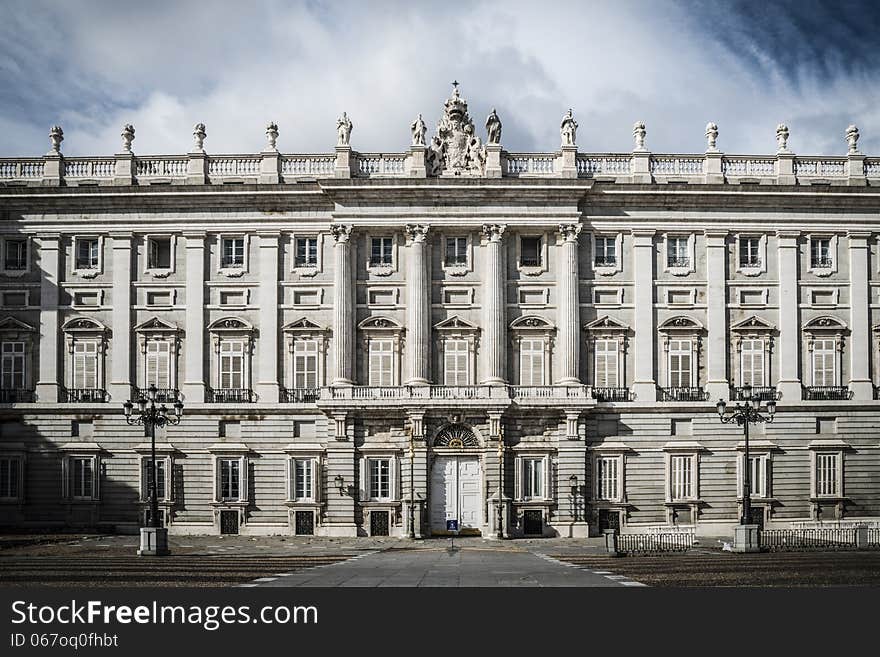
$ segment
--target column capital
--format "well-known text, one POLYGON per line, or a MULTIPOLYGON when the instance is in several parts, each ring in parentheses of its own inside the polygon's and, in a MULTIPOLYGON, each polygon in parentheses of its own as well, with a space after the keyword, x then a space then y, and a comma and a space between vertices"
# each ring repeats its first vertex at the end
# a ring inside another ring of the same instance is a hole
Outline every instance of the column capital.
POLYGON ((489 242, 501 242, 507 225, 501 224, 484 224, 482 227, 482 234, 484 239, 489 242))
MULTIPOLYGON (((725 241, 729 234, 729 231, 725 229, 715 228, 707 229, 703 232, 707 238, 719 238, 725 241)), ((723 241, 722 244, 716 246, 723 246, 723 241)), ((713 243, 708 245, 713 246, 713 243)))
POLYGON ((565 242, 577 242, 579 235, 583 228, 583 225, 579 223, 560 223, 558 227, 558 231, 565 242))
POLYGON ((425 224, 405 224, 405 232, 410 242, 417 242, 422 243, 426 240, 429 230, 429 226, 425 224))
POLYGON ((348 242, 352 233, 352 226, 348 224, 332 224, 330 227, 330 232, 336 243, 344 243, 348 242))

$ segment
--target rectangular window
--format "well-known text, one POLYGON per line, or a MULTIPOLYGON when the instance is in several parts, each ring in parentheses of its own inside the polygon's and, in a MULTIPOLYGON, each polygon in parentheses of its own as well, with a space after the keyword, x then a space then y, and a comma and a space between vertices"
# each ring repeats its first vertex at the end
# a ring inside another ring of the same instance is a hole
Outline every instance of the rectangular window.
POLYGON ((740 290, 740 305, 751 305, 756 306, 761 305, 765 305, 764 297, 764 290, 740 290))
MULTIPOLYGON (((162 458, 156 458, 157 495, 157 499, 164 502, 167 498, 166 475, 166 459, 162 458)), ((146 457, 142 459, 142 491, 143 499, 148 500, 151 486, 152 468, 152 460, 146 457)))
POLYGON ((816 453, 816 488, 817 496, 822 497, 839 497, 839 476, 840 455, 837 453, 816 453))
POLYGON ((541 256, 542 246, 542 241, 540 237, 521 237, 520 243, 521 247, 521 266, 528 267, 538 267, 542 266, 542 260, 541 256))
POLYGON ((619 466, 621 459, 616 456, 608 456, 606 457, 599 457, 596 461, 597 470, 596 474, 598 485, 597 495, 599 500, 612 501, 620 501, 620 475, 619 466))
POLYGON ((295 267, 317 267, 317 254, 318 242, 317 237, 296 238, 295 267))
POLYGON ((393 340, 370 340, 369 345, 369 385, 374 386, 389 386, 394 385, 393 380, 393 340))
POLYGON ((293 464, 294 480, 294 493, 293 498, 297 501, 311 501, 314 499, 313 490, 313 459, 295 459, 293 464))
POLYGON ((520 385, 527 386, 540 386, 545 384, 544 349, 544 341, 541 339, 522 339, 520 345, 520 385))
POLYGON ((219 499, 222 501, 238 501, 240 498, 240 474, 241 460, 237 458, 225 458, 219 460, 219 472, 220 476, 219 493, 219 499))
POLYGON ((8 239, 5 241, 4 266, 6 270, 15 271, 25 270, 27 267, 27 241, 23 239, 8 239))
POLYGON ((692 340, 683 340, 675 339, 669 341, 669 387, 688 387, 692 386, 692 340))
POLYGON ((4 292, 2 295, 2 300, 3 306, 10 308, 15 307, 26 307, 28 300, 27 292, 21 291, 23 292, 4 292))
POLYGON ((763 498, 767 497, 767 467, 768 459, 767 455, 750 455, 750 489, 752 497, 763 498))
POLYGON ((2 351, 0 357, 0 387, 6 390, 21 390, 25 388, 25 343, 21 342, 4 342, 2 345, 2 351))
POLYGON ((313 290, 295 290, 293 293, 293 305, 318 305, 318 292, 313 290))
POLYGON ((100 299, 99 292, 95 291, 94 292, 78 291, 73 294, 73 306, 100 306, 100 299))
POLYGON ((672 500, 686 500, 694 498, 694 458, 690 455, 672 455, 670 459, 671 487, 671 496, 672 500))
POLYGON ((220 389, 244 389, 244 374, 245 356, 244 352, 245 348, 244 342, 239 341, 228 340, 221 342, 220 355, 220 389))
POLYGON ((617 263, 616 242, 616 238, 612 237, 608 237, 596 236, 595 241, 594 266, 599 267, 615 267, 617 263))
POLYGON ((69 475, 70 495, 71 499, 89 500, 94 499, 94 487, 95 461, 94 457, 89 456, 85 457, 74 456, 69 458, 69 475))
POLYGON ((811 268, 829 268, 832 266, 831 251, 830 249, 831 239, 826 237, 813 237, 811 240, 811 268))
POLYGON ((75 389, 98 389, 98 346, 97 342, 87 342, 79 341, 74 344, 73 363, 73 383, 72 387, 75 389))
POLYGON ((688 238, 684 236, 671 236, 667 238, 667 267, 691 267, 690 258, 688 252, 688 238))
POLYGON ((762 264, 759 250, 760 242, 760 238, 755 236, 744 236, 739 238, 739 267, 760 267, 762 264))
POLYGON ((318 384, 318 343, 314 340, 297 340, 294 342, 293 365, 293 388, 317 388, 318 384))
POLYGON ((233 305, 238 306, 245 305, 246 293, 242 290, 220 290, 220 305, 233 305))
POLYGON ((386 500, 391 498, 390 459, 384 458, 374 458, 369 460, 368 464, 369 482, 369 495, 370 499, 379 500, 386 500))
POLYGON ((146 297, 148 307, 149 306, 170 306, 172 297, 170 291, 148 291, 146 297))
POLYGON ((544 499, 544 466, 545 460, 542 458, 522 458, 522 498, 526 500, 533 499, 544 499))
POLYGON ((392 265, 393 242, 393 238, 389 237, 371 238, 370 265, 392 265))
POLYGON ((836 348, 834 339, 816 339, 813 344, 812 363, 812 386, 833 386, 837 385, 835 373, 835 368, 836 348))
POLYGON ((170 377, 171 349, 171 343, 160 340, 151 340, 146 343, 146 386, 155 385, 159 390, 171 388, 170 377))
POLYGON ((619 344, 617 339, 596 339, 595 344, 595 386, 600 388, 611 387, 618 387, 619 383, 618 372, 618 354, 619 344))
POLYGON ((692 293, 690 290, 674 289, 669 289, 667 292, 667 301, 669 305, 692 305, 692 293))
POLYGON ((763 339, 743 339, 741 342, 741 386, 750 385, 754 387, 761 387, 765 386, 765 381, 764 368, 765 358, 764 343, 763 339))
POLYGON ((221 266, 224 268, 244 268, 245 241, 244 237, 230 237, 222 239, 222 253, 221 266))
POLYGON ((20 498, 20 491, 21 459, 17 457, 2 457, 0 460, 0 499, 14 500, 20 498))
POLYGON ((171 239, 166 237, 157 237, 148 239, 148 268, 153 269, 170 269, 172 256, 171 249, 171 239))
POLYGON ((76 251, 75 255, 76 269, 98 269, 99 242, 98 238, 78 238, 75 240, 76 246, 76 251))
POLYGON ((444 342, 444 384, 452 386, 463 385, 469 385, 469 349, 467 340, 459 340, 453 339, 444 342))
POLYGON ((445 262, 446 266, 463 266, 467 265, 467 237, 453 237, 446 239, 446 243, 445 262))

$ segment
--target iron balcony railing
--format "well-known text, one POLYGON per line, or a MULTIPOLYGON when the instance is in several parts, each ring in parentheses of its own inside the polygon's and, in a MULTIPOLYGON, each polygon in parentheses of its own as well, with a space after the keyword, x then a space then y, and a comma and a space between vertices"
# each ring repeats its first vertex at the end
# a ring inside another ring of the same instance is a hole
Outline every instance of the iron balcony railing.
POLYGON ((762 266, 762 260, 757 257, 741 257, 740 260, 740 267, 752 267, 756 268, 762 266))
POLYGON ((448 266, 463 266, 467 265, 467 256, 464 254, 456 254, 458 255, 447 254, 445 258, 445 264, 448 266))
POLYGON ((294 261, 294 266, 298 268, 317 268, 317 262, 315 259, 303 257, 296 257, 294 261))
POLYGON ((109 398, 107 392, 103 389, 62 388, 61 393, 61 400, 65 403, 106 403, 109 398))
POLYGON ((35 401, 35 394, 33 390, 17 389, 0 389, 0 403, 30 403, 35 401))
POLYGON ((318 401, 320 394, 319 388, 296 388, 290 389, 286 388, 282 388, 280 392, 280 401, 283 403, 313 403, 318 401))
POLYGON ((804 386, 804 399, 809 400, 820 400, 824 401, 835 400, 847 400, 851 398, 852 393, 847 386, 804 386))
POLYGON ((700 387, 667 387, 665 388, 659 388, 661 401, 704 401, 708 398, 708 394, 700 387))
POLYGON ((682 258, 669 258, 667 262, 667 267, 680 268, 688 268, 691 266, 691 262, 689 258, 682 258))
POLYGON ((830 268, 833 266, 833 262, 831 258, 826 256, 822 256, 818 257, 811 257, 811 267, 818 269, 830 268))
POLYGON ((539 257, 531 257, 525 256, 521 258, 521 266, 526 267, 541 267, 541 261, 539 257))
POLYGON ((208 388, 206 396, 208 403, 254 403, 254 392, 250 389, 212 389, 208 388))
POLYGON ((615 257, 609 257, 596 257, 594 260, 594 267, 616 267, 617 262, 615 257))
POLYGON ((593 398, 600 402, 624 402, 631 401, 631 395, 629 389, 625 387, 597 387, 593 389, 593 398))
MULTIPOLYGON (((156 403, 173 404, 179 399, 179 390, 175 388, 157 388, 156 395, 156 403)), ((145 399, 149 399, 148 394, 149 392, 148 388, 141 388, 136 386, 132 386, 131 399, 135 400, 143 398, 145 399)))
MULTIPOLYGON (((763 387, 751 387, 750 390, 752 396, 757 398, 762 401, 778 400, 778 394, 776 388, 773 386, 767 386, 763 387)), ((731 397, 733 401, 747 401, 745 395, 746 387, 733 387, 731 393, 731 397)))
POLYGON ((388 256, 371 256, 369 260, 369 266, 392 266, 392 258, 389 254, 388 256))

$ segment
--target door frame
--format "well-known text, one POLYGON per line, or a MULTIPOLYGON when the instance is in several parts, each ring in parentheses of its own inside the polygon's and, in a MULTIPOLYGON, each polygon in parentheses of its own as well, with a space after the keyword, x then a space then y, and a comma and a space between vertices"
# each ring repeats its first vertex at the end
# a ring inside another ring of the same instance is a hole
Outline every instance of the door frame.
POLYGON ((485 451, 481 448, 457 448, 433 447, 429 449, 428 458, 427 498, 426 503, 428 520, 427 528, 429 536, 447 536, 452 534, 442 531, 435 531, 433 527, 432 506, 434 469, 438 458, 449 457, 464 457, 475 459, 479 469, 480 491, 480 504, 478 530, 482 536, 487 522, 486 502, 485 451))

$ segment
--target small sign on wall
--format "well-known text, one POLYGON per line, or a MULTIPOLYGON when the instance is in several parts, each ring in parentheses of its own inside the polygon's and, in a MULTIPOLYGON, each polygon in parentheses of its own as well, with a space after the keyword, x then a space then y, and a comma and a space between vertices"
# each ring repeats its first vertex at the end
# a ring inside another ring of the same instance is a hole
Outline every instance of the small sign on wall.
POLYGON ((451 532, 455 532, 459 531, 459 523, 458 519, 446 519, 446 527, 447 531, 451 532))

